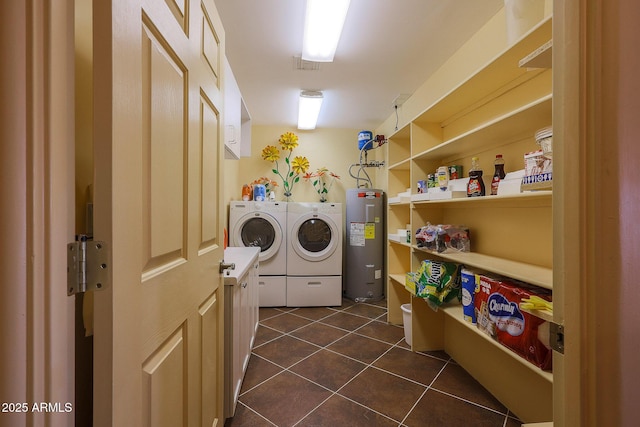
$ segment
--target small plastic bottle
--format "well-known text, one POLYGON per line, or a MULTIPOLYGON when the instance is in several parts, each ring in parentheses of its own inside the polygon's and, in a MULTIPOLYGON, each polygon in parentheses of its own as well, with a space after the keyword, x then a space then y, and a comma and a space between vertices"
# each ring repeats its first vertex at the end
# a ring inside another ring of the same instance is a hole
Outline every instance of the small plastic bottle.
POLYGON ((246 184, 244 184, 242 188, 242 200, 244 201, 248 201, 252 200, 253 197, 252 188, 250 185, 246 184))
POLYGON ((449 183, 449 170, 447 166, 442 166, 437 169, 437 177, 438 185, 442 191, 446 191, 449 183))
POLYGON ((479 161, 478 157, 472 157, 472 163, 471 168, 469 172, 469 181, 467 185, 467 197, 477 197, 485 195, 485 187, 482 175, 483 175, 483 171, 480 168, 479 161))
POLYGON ((504 166, 504 160, 501 154, 497 154, 494 163, 495 169, 491 184, 491 195, 497 195, 500 180, 504 179, 505 175, 504 166))

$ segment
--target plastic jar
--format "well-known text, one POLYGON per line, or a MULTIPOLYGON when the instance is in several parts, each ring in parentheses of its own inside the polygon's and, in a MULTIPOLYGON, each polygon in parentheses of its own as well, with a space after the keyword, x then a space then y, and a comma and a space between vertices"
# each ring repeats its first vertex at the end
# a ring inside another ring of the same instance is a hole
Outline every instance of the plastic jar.
POLYGON ((542 149, 544 154, 551 157, 552 151, 552 127, 546 127, 539 130, 535 133, 535 138, 537 143, 542 149))

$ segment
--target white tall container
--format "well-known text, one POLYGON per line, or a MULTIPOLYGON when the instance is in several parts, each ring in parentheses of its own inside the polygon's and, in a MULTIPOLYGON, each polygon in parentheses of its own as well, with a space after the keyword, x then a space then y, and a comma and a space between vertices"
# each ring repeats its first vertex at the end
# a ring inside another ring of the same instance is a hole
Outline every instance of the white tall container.
POLYGON ((412 343, 412 339, 411 337, 412 333, 411 318, 411 303, 401 305, 401 309, 403 313, 403 318, 404 332, 405 340, 410 347, 412 343))
POLYGON ((544 10, 545 0, 504 0, 505 8, 507 35, 507 43, 509 46, 513 44, 532 28, 542 20, 544 16, 544 10))

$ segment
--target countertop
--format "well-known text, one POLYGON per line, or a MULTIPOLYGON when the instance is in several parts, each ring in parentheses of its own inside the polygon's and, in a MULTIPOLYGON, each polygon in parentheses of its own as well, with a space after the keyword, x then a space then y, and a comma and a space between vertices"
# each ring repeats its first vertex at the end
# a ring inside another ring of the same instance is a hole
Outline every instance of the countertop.
POLYGON ((228 269, 224 270, 224 284, 230 286, 236 285, 239 278, 243 277, 258 257, 261 249, 257 247, 227 247, 224 251, 224 261, 227 263, 235 263, 235 270, 228 269))

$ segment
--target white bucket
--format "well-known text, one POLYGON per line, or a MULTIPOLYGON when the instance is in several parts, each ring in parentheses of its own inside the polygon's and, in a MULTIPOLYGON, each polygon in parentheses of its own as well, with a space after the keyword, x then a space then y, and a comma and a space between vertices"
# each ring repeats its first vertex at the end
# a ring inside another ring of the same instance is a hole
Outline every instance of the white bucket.
POLYGON ((544 18, 544 0, 504 0, 505 8, 507 35, 507 41, 508 47, 512 45, 544 18))
POLYGON ((411 339, 412 330, 411 325, 411 304, 402 304, 401 307, 403 314, 403 320, 405 340, 410 347, 412 342, 411 339))

